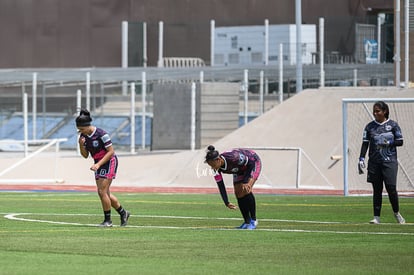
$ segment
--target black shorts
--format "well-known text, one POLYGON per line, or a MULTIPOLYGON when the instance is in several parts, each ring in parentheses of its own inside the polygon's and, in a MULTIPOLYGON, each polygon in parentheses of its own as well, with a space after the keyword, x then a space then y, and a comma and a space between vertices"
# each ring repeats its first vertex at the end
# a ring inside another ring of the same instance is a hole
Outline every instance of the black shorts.
POLYGON ((97 180, 100 178, 111 179, 115 179, 117 173, 118 163, 118 159, 116 155, 114 155, 109 161, 104 164, 96 171, 95 172, 95 179, 97 180))
POLYGON ((373 183, 375 184, 379 184, 383 183, 387 185, 392 185, 396 186, 397 182, 398 163, 394 162, 374 163, 368 162, 367 175, 367 182, 373 183))

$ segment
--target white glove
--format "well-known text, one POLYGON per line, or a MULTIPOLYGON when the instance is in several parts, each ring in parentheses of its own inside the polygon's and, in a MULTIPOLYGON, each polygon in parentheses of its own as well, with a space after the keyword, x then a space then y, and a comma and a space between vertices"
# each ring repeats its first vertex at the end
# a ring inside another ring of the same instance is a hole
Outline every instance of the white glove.
POLYGON ((386 147, 391 146, 393 143, 393 141, 391 140, 384 139, 384 144, 382 144, 386 147))
POLYGON ((365 162, 364 164, 365 159, 362 157, 360 157, 359 160, 358 166, 358 170, 359 174, 364 174, 363 168, 364 169, 365 167, 365 162))

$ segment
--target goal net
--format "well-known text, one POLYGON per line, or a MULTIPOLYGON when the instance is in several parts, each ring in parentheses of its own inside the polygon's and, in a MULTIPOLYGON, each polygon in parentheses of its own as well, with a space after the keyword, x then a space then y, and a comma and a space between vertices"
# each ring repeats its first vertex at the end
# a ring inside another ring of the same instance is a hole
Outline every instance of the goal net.
MULTIPOLYGON (((357 167, 362 141, 362 136, 365 125, 373 120, 372 110, 374 102, 381 100, 387 103, 390 109, 390 119, 397 121, 401 128, 404 139, 404 143, 402 147, 397 147, 399 168, 397 178, 397 188, 400 193, 409 192, 414 192, 414 125, 413 121, 414 117, 414 98, 384 98, 378 99, 368 98, 354 98, 350 99, 343 99, 342 103, 343 111, 343 145, 344 167, 344 195, 361 194, 366 193, 372 190, 371 184, 366 182, 367 177, 366 170, 363 175, 359 175, 357 167)), ((369 158, 367 154, 366 160, 369 158)))

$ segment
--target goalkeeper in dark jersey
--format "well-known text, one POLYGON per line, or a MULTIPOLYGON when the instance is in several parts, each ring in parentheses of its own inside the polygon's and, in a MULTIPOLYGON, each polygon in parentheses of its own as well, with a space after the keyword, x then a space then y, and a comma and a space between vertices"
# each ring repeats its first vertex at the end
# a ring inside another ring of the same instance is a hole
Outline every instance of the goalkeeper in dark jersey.
POLYGON ((363 139, 358 166, 359 174, 363 174, 363 170, 365 167, 365 155, 369 148, 368 156, 367 181, 373 184, 373 210, 374 218, 369 222, 372 224, 379 224, 382 204, 382 198, 383 186, 385 186, 395 217, 398 223, 403 224, 406 222, 399 212, 399 201, 397 189, 397 174, 398 170, 397 153, 396 147, 403 145, 403 137, 400 127, 396 121, 389 119, 389 107, 384 101, 376 101, 373 106, 373 112, 374 120, 367 124, 363 133, 363 139))
POLYGON ((261 169, 261 161, 258 155, 253 150, 245 149, 234 149, 220 154, 213 145, 208 146, 205 162, 216 172, 214 176, 224 203, 229 209, 236 209, 237 207, 233 204, 229 202, 222 175, 222 173, 233 174, 233 182, 234 190, 244 222, 238 229, 255 229, 258 223, 256 216, 256 205, 255 198, 252 192, 252 188, 259 176, 261 169))

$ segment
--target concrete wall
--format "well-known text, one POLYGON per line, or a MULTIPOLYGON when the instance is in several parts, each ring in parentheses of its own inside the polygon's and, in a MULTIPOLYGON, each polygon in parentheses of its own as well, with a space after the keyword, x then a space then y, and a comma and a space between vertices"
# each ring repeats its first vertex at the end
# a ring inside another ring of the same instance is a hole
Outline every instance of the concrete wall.
MULTIPOLYGON (((191 83, 163 83, 161 84, 154 84, 153 89, 154 99, 154 106, 152 128, 152 150, 191 149, 191 83)), ((204 83, 196 85, 196 124, 195 149, 202 148, 232 132, 238 128, 239 114, 239 93, 240 85, 237 83, 204 83)))
POLYGON ((230 133, 239 127, 239 93, 240 87, 239 83, 204 83, 200 85, 201 91, 201 112, 200 116, 201 122, 200 128, 201 132, 201 145, 203 149, 210 144, 230 133))
MULTIPOLYGON (((306 90, 285 101, 243 127, 239 128, 213 144, 219 151, 240 147, 277 147, 281 148, 300 147, 309 158, 302 156, 302 166, 300 172, 300 188, 311 189, 323 189, 342 190, 344 185, 343 168, 343 159, 337 161, 330 159, 334 154, 343 156, 342 131, 342 98, 386 98, 405 97, 410 98, 414 97, 414 90, 400 90, 393 88, 361 88, 355 89, 346 87, 314 90, 306 90)), ((296 181, 297 160, 295 151, 256 150, 262 159, 263 167, 261 175, 255 186, 257 188, 281 188, 296 189, 296 181)), ((185 164, 172 180, 170 184, 177 183, 202 186, 214 186, 214 181, 208 167, 204 162, 205 150, 199 150, 191 157, 185 155, 185 164)), ((371 190, 371 186, 366 183, 366 175, 357 175, 357 157, 349 157, 349 168, 350 184, 353 190, 371 190)), ((403 132, 405 136, 404 149, 413 152, 408 127, 404 127, 403 132)), ((359 135, 356 141, 359 150, 363 128, 370 120, 366 118, 359 128, 359 135)), ((400 169, 398 187, 400 191, 407 191, 407 186, 401 185, 404 174, 400 169)), ((403 128, 406 123, 410 123, 411 119, 406 117, 398 117, 398 121, 403 128)), ((225 175, 225 184, 230 187, 232 182, 231 176, 225 175)), ((173 156, 179 158, 179 154, 173 156)), ((412 185, 408 190, 412 190, 412 185)))
MULTIPOLYGON (((191 149, 191 83, 163 83, 161 84, 154 84, 153 89, 153 100, 154 104, 152 128, 152 150, 181 149, 191 149)), ((199 110, 200 101, 199 98, 200 94, 198 90, 196 93, 196 110, 199 110)), ((200 131, 196 131, 196 148, 200 148, 199 137, 200 131)), ((199 129, 200 120, 196 119, 196 129, 199 129)), ((196 118, 199 117, 199 112, 196 112, 196 118)))

